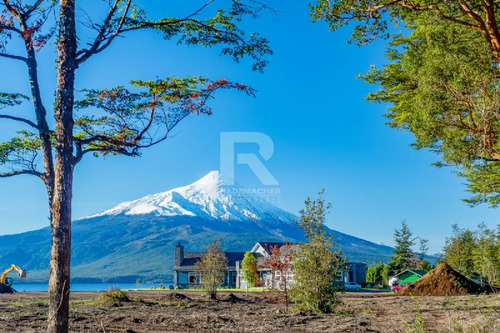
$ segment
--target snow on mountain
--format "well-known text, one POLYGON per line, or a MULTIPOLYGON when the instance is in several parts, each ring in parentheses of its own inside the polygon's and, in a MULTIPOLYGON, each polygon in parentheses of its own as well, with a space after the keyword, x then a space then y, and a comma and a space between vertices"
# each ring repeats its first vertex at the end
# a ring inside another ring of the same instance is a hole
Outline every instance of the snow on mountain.
POLYGON ((193 216, 215 220, 252 221, 266 220, 281 223, 292 224, 295 216, 271 204, 261 197, 246 193, 245 189, 237 185, 225 185, 223 178, 218 171, 212 171, 194 183, 157 194, 149 195, 139 199, 122 203, 109 210, 87 217, 91 218, 103 216, 134 215, 177 216, 193 216))

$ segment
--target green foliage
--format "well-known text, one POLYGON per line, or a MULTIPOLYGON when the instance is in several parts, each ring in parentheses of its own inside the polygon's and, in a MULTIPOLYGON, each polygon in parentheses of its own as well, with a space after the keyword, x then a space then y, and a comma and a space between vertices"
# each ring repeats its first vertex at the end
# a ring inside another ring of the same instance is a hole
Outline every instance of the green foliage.
POLYGON ((241 21, 247 16, 257 18, 260 11, 267 8, 265 5, 250 1, 233 0, 230 7, 226 10, 219 9, 209 17, 203 20, 193 16, 182 19, 176 17, 164 18, 155 21, 147 19, 146 13, 138 8, 135 8, 135 12, 126 20, 124 29, 136 30, 146 28, 160 32, 167 41, 176 37, 179 44, 194 45, 209 47, 221 46, 221 54, 231 56, 236 63, 246 56, 254 60, 253 69, 262 72, 269 62, 263 58, 272 54, 268 41, 255 32, 248 34, 241 28, 241 21))
POLYGON ((107 304, 112 304, 116 303, 129 302, 130 300, 128 294, 124 291, 117 287, 115 288, 111 288, 109 289, 99 297, 99 299, 102 303, 107 304))
POLYGON ((258 275, 257 266, 257 260, 254 255, 250 252, 246 252, 244 256, 244 258, 242 262, 242 273, 243 277, 247 282, 248 287, 254 287, 257 279, 257 273, 258 275))
POLYGON ((384 277, 384 269, 385 265, 381 260, 379 263, 375 263, 367 268, 366 277, 366 279, 367 283, 372 284, 385 284, 384 277))
POLYGON ((0 166, 7 165, 13 168, 27 171, 28 172, 36 172, 36 166, 39 160, 39 154, 42 144, 38 135, 29 131, 18 131, 16 136, 9 140, 10 141, 0 143, 0 166))
POLYGON ((413 303, 414 303, 414 307, 413 312, 415 317, 414 319, 414 323, 408 323, 407 321, 403 320, 404 326, 405 324, 405 332, 410 333, 424 333, 428 332, 428 329, 419 306, 418 301, 415 297, 412 297, 413 303))
MULTIPOLYGON (((208 104, 215 92, 224 89, 232 89, 254 95, 254 91, 244 85, 230 82, 224 79, 212 80, 195 76, 180 78, 170 76, 164 79, 151 81, 132 80, 129 87, 120 86, 108 89, 84 89, 76 99, 81 98, 75 103, 74 164, 79 163, 86 154, 97 156, 115 155, 140 156, 142 149, 148 148, 166 140, 172 129, 190 114, 211 114, 212 110, 208 104)), ((104 51, 121 37, 134 31, 148 30, 160 33, 167 40, 176 41, 180 44, 218 49, 221 54, 230 56, 237 62, 249 57, 253 63, 253 69, 262 72, 268 62, 267 57, 272 55, 268 40, 256 33, 247 31, 244 21, 249 18, 257 18, 262 10, 270 9, 267 5, 251 0, 231 0, 223 7, 214 7, 211 1, 201 3, 199 8, 182 16, 153 19, 133 1, 110 1, 107 17, 98 23, 88 16, 78 18, 90 32, 97 32, 94 40, 86 41, 79 35, 80 44, 74 59, 77 67, 93 56, 104 51)), ((21 12, 16 16, 12 11, 6 10, 0 13, 0 51, 8 57, 26 62, 28 58, 21 56, 13 56, 6 45, 19 34, 22 42, 26 42, 27 52, 34 48, 37 52, 53 37, 58 25, 47 26, 54 21, 47 19, 57 2, 43 1, 30 6, 16 5, 12 8, 21 12), (28 26, 24 26, 18 21, 22 18, 28 26)), ((5 166, 7 172, 0 172, 1 177, 30 173, 39 176, 53 174, 53 170, 41 170, 54 165, 48 159, 55 155, 53 142, 42 140, 43 145, 34 150, 32 145, 28 147, 8 147, 9 141, 2 146, 0 166, 5 166)), ((30 70, 32 94, 31 98, 36 112, 36 123, 27 119, 0 114, 0 118, 5 118, 32 126, 44 140, 53 131, 45 125, 50 123, 47 110, 39 96, 40 87, 34 73, 30 70)), ((0 93, 0 109, 17 106, 30 98, 18 93, 0 93)))
POLYGON ((211 299, 215 300, 217 295, 217 290, 224 281, 225 276, 227 269, 227 259, 224 253, 221 249, 220 241, 215 241, 205 248, 205 253, 202 258, 195 266, 196 272, 201 278, 201 284, 204 291, 211 299))
POLYGON ((0 91, 0 110, 2 107, 9 106, 16 106, 21 104, 25 101, 30 99, 26 96, 22 94, 16 93, 1 93, 0 91))
POLYGON ((483 4, 478 4, 479 1, 458 1, 436 0, 431 2, 427 0, 343 0, 316 0, 310 5, 311 17, 316 21, 326 21, 330 30, 335 31, 344 26, 350 24, 354 28, 350 39, 360 45, 368 44, 378 38, 389 38, 391 34, 389 22, 396 26, 402 23, 408 25, 424 16, 429 15, 441 23, 447 23, 466 27, 477 30, 477 21, 467 13, 463 6, 476 9, 480 11, 483 4))
POLYGON ((386 286, 389 282, 389 278, 395 274, 397 273, 392 268, 390 264, 385 264, 382 273, 382 275, 383 282, 386 286))
POLYGON ((254 90, 244 85, 223 80, 211 81, 202 77, 194 77, 178 78, 171 76, 165 79, 149 81, 135 80, 130 83, 136 89, 132 91, 120 86, 107 90, 83 90, 85 98, 75 102, 75 108, 80 115, 75 121, 75 138, 80 157, 89 152, 95 155, 118 155, 139 156, 142 150, 166 140, 171 130, 182 120, 190 114, 203 114, 210 115, 213 111, 207 103, 213 96, 216 91, 227 89, 234 89, 254 96, 254 90))
POLYGON ((399 272, 410 269, 414 269, 416 265, 416 258, 412 248, 415 244, 415 239, 406 221, 402 221, 401 229, 395 229, 394 237, 396 245, 394 249, 394 254, 390 261, 391 268, 397 272, 399 272))
POLYGON ((427 253, 429 249, 428 243, 429 241, 430 240, 426 239, 419 238, 419 253, 418 251, 419 258, 420 260, 424 260, 427 253))
POLYGON ((491 287, 500 286, 500 226, 497 230, 489 229, 482 223, 476 232, 466 229, 460 229, 457 225, 453 225, 453 235, 447 240, 446 245, 443 250, 444 252, 443 261, 447 263, 460 273, 469 278, 474 278, 478 274, 482 280, 491 287))
POLYGON ((500 232, 489 229, 483 224, 481 224, 475 238, 476 245, 473 250, 474 268, 486 281, 491 286, 500 286, 500 232))
POLYGON ((418 262, 416 268, 420 270, 423 270, 427 272, 431 270, 433 268, 429 261, 428 262, 425 258, 429 249, 428 242, 430 241, 426 239, 419 238, 418 262))
POLYGON ((488 202, 493 206, 497 206, 499 198, 497 191, 499 180, 497 152, 500 147, 496 134, 500 129, 500 123, 494 115, 500 102, 497 81, 497 70, 493 64, 487 47, 476 32, 457 26, 443 25, 428 19, 421 18, 414 25, 414 30, 409 37, 394 37, 387 57, 393 62, 381 69, 373 69, 362 77, 368 82, 381 85, 383 89, 369 95, 368 100, 378 102, 389 102, 394 105, 389 107, 387 116, 390 126, 411 131, 415 135, 416 141, 413 146, 417 149, 428 148, 442 157, 443 161, 435 165, 457 165, 460 174, 468 180, 469 191, 474 195, 467 201, 471 204, 488 202))
POLYGON ((426 271, 424 272, 428 272, 433 269, 433 267, 430 263, 430 262, 424 259, 423 259, 419 261, 416 267, 416 269, 426 271))
MULTIPOLYGON (((378 36, 391 37, 387 54, 389 63, 382 68, 373 68, 362 77, 365 81, 381 86, 380 90, 367 96, 369 101, 390 103, 386 116, 389 120, 389 126, 410 131, 415 135, 414 149, 428 148, 442 158, 435 166, 454 165, 459 175, 465 178, 471 197, 465 201, 470 204, 487 203, 494 207, 500 204, 500 121, 497 113, 500 102, 500 87, 498 83, 498 67, 499 51, 491 42, 487 34, 481 33, 477 21, 466 14, 460 3, 441 0, 430 3, 424 0, 392 1, 319 0, 312 8, 312 15, 317 20, 326 20, 333 31, 352 21, 356 22, 352 37, 359 44, 366 44, 378 36), (406 28, 405 35, 388 33, 388 21, 403 22, 406 28)), ((476 3, 477 10, 486 10, 483 3, 476 3)))
POLYGON ((295 274, 294 278, 295 282, 291 289, 291 297, 296 303, 296 307, 303 310, 322 313, 330 313, 339 301, 337 294, 338 289, 334 284, 338 273, 344 266, 344 262, 342 258, 340 248, 336 251, 332 250, 335 246, 332 236, 325 231, 324 226, 326 219, 326 215, 331 206, 321 197, 322 191, 318 199, 312 201, 309 197, 305 202, 305 209, 300 211, 300 218, 299 225, 304 231, 307 242, 301 244, 294 254, 293 263, 295 274))
POLYGON ((446 240, 446 244, 443 250, 444 254, 443 260, 457 271, 468 278, 472 278, 474 274, 474 258, 473 254, 475 246, 475 238, 473 232, 467 229, 464 230, 460 229, 456 224, 452 226, 453 235, 446 240))

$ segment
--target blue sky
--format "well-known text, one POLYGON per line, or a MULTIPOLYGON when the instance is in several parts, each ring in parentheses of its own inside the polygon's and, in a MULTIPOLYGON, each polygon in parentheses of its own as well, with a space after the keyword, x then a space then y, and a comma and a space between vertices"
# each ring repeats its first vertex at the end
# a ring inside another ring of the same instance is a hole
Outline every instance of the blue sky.
MULTIPOLYGON (((383 117, 384 107, 363 101, 368 92, 376 88, 354 78, 374 64, 384 64, 384 44, 382 40, 361 48, 348 44, 349 31, 329 32, 323 23, 312 24, 305 1, 277 1, 273 3, 280 12, 276 15, 266 15, 258 21, 248 21, 246 25, 269 39, 275 54, 264 74, 252 72, 248 60, 236 65, 231 59, 219 56, 216 49, 209 50, 198 47, 180 47, 153 33, 137 33, 120 40, 107 51, 86 63, 77 73, 77 88, 105 88, 126 83, 132 79, 151 79, 173 75, 205 75, 213 79, 224 78, 250 85, 258 91, 256 99, 234 92, 221 92, 212 103, 215 112, 211 117, 194 116, 182 123, 168 142, 144 152, 142 158, 113 157, 97 159, 89 157, 77 167, 75 175, 74 218, 101 211, 121 202, 193 182, 210 171, 219 169, 219 138, 222 131, 253 131, 265 133, 273 140, 276 151, 266 165, 278 181, 281 192, 280 207, 295 213, 302 207, 305 197, 325 188, 325 196, 334 206, 327 225, 337 230, 373 241, 392 245, 393 231, 405 218, 416 235, 430 239, 431 251, 439 251, 454 222, 464 227, 474 227, 482 221, 491 226, 498 224, 499 211, 483 206, 470 208, 460 200, 467 196, 463 182, 451 169, 440 169, 430 166, 438 157, 427 151, 415 151, 409 145, 412 141, 412 134, 388 128, 383 117)), ((9 179, 0 179, 0 218, 2 222, 2 234, 16 233, 48 226, 46 195, 41 181, 27 176, 9 179)), ((22 65, 12 61, 0 60, 0 91, 27 91, 26 72, 22 65)), ((43 95, 47 106, 53 102, 54 71, 53 44, 39 53, 43 95)), ((143 1, 146 9, 157 16, 189 12, 186 8, 163 1, 143 1)), ((5 140, 12 134, 16 124, 0 122, 0 139, 5 140)), ((242 179, 249 182, 255 181, 249 171, 242 167, 236 170, 242 179)), ((29 117, 31 109, 27 105, 18 111, 29 117)), ((102 17, 105 13, 95 10, 94 14, 102 17)))

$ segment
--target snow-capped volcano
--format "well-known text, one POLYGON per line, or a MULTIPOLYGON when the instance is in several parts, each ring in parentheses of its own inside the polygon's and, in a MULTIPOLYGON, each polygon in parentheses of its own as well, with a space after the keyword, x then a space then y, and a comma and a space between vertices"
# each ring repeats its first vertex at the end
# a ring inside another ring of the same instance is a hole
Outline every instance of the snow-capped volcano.
MULTIPOLYGON (((222 240, 223 250, 238 252, 250 250, 257 242, 304 242, 304 232, 293 222, 295 216, 261 199, 258 194, 248 193, 251 189, 225 185, 219 172, 214 171, 192 184, 124 203, 109 210, 74 222, 72 228, 72 277, 97 279, 109 282, 110 278, 124 282, 135 282, 137 277, 156 279, 161 276, 165 281, 171 281, 174 263, 173 248, 179 241, 190 251, 201 251, 214 240, 222 240)), ((17 263, 30 271, 30 278, 38 278, 37 282, 44 282, 47 277, 51 247, 50 227, 15 235, 0 236, 0 267, 10 265, 15 256, 17 263)), ((345 254, 353 261, 376 262, 388 260, 392 254, 393 249, 326 228, 342 247, 345 254)))
POLYGON ((111 209, 89 217, 90 218, 102 216, 134 215, 177 216, 194 216, 208 219, 242 221, 257 221, 261 220, 274 221, 280 223, 293 223, 295 216, 271 204, 261 197, 247 193, 244 188, 236 185, 226 186, 221 174, 217 171, 212 171, 194 183, 157 194, 149 195, 139 199, 122 203, 111 209))

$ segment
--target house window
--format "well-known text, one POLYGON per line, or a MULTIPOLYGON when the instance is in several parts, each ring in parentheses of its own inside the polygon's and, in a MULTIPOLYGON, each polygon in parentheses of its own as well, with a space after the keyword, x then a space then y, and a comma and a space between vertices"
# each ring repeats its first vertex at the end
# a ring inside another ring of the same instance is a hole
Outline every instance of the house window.
POLYGON ((195 273, 193 272, 189 272, 188 274, 188 278, 189 284, 197 284, 197 278, 195 273))

